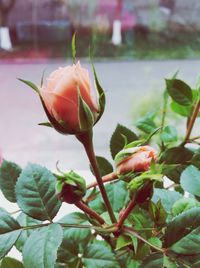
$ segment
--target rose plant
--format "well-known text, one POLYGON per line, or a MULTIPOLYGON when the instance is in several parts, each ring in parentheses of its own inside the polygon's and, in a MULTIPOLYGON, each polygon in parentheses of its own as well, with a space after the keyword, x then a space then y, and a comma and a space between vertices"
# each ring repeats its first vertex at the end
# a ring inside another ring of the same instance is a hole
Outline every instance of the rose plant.
POLYGON ((151 267, 155 268, 200 267, 200 136, 192 136, 192 130, 199 117, 200 101, 200 85, 193 89, 175 75, 170 79, 166 79, 166 87, 163 97, 163 104, 161 110, 154 113, 149 113, 135 123, 137 134, 119 123, 110 139, 110 148, 113 164, 103 157, 96 156, 93 144, 93 128, 102 115, 105 107, 105 94, 98 80, 94 65, 95 88, 91 81, 88 71, 75 61, 75 44, 73 44, 74 65, 57 69, 47 78, 47 82, 37 86, 32 82, 21 79, 20 80, 35 90, 40 99, 49 122, 40 124, 53 128, 62 134, 68 134, 75 135, 77 139, 83 146, 90 162, 90 168, 95 178, 93 183, 88 184, 86 179, 73 171, 65 172, 59 169, 54 173, 37 164, 29 164, 23 169, 17 164, 4 159, 0 168, 0 188, 7 200, 16 204, 20 207, 16 218, 4 209, 0 208, 0 249, 1 267, 26 268, 84 268, 124 268, 151 267), (178 135, 175 127, 170 124, 167 115, 170 109, 179 116, 186 117, 186 135, 178 135), (62 202, 73 204, 79 208, 81 212, 70 213, 58 221, 53 220, 61 206, 62 202), (23 263, 6 256, 14 245, 22 253, 23 263), (170 181, 170 185, 165 185, 166 178, 170 181))

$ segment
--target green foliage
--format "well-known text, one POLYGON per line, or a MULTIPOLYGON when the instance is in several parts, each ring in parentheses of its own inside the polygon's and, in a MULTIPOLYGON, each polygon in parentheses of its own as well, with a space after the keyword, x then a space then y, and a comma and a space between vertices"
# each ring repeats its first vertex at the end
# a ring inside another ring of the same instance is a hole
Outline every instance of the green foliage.
POLYGON ((15 186, 18 178, 21 172, 21 169, 17 164, 4 160, 1 166, 0 167, 0 187, 5 197, 8 201, 13 202, 15 203, 16 201, 15 186))
MULTIPOLYGON (((71 228, 65 228, 64 231, 64 236, 67 241, 71 240, 77 243, 79 243, 85 240, 87 240, 91 233, 90 229, 75 228, 69 227, 71 228)), ((58 221, 60 222, 58 223, 69 224, 77 224, 81 225, 88 224, 88 219, 84 214, 77 212, 69 214, 58 221)))
POLYGON ((177 140, 177 133, 176 128, 175 128, 172 126, 166 126, 163 130, 161 134, 161 137, 162 141, 167 143, 169 142, 173 142, 177 140))
POLYGON ((95 242, 97 243, 91 244, 89 245, 84 252, 83 259, 82 258, 83 264, 86 268, 94 267, 98 268, 102 268, 106 267, 108 268, 112 268, 114 267, 119 268, 119 265, 118 265, 113 252, 111 250, 105 243, 106 242, 95 242))
POLYGON ((170 213, 172 207, 175 202, 181 198, 182 198, 182 195, 179 193, 175 191, 171 191, 163 189, 154 189, 154 194, 152 198, 153 202, 158 202, 160 200, 163 206, 168 213, 170 213))
MULTIPOLYGON (((116 163, 126 164, 125 157, 132 161, 132 170, 126 174, 118 174, 109 162, 104 157, 96 156, 100 175, 106 177, 105 191, 117 222, 111 221, 107 208, 104 190, 102 184, 95 186, 93 190, 91 185, 87 188, 85 179, 72 171, 65 173, 61 171, 57 174, 53 174, 44 167, 34 164, 29 164, 22 170, 17 164, 4 160, 0 168, 0 187, 7 201, 16 202, 22 212, 15 218, 1 208, 0 211, 0 268, 95 268, 137 268, 141 267, 150 268, 164 268, 200 267, 200 149, 199 136, 193 137, 192 129, 196 119, 199 115, 199 86, 193 90, 184 82, 176 78, 177 72, 172 79, 166 80, 166 88, 160 110, 155 112, 155 108, 137 121, 136 125, 139 130, 139 136, 122 125, 118 124, 111 138, 110 145, 111 154, 116 163), (64 202, 72 203, 84 211, 67 214, 67 205, 65 216, 59 220, 54 219, 62 205, 57 196, 64 202), (23 254, 23 263, 6 256, 14 245, 23 254), (179 126, 170 120, 176 115, 178 119, 182 115, 186 126, 186 133, 180 133, 179 126), (151 150, 147 151, 143 146, 153 146, 157 151, 157 161, 151 150), (140 150, 134 148, 141 146, 140 150), (139 169, 134 168, 139 164, 139 169), (77 197, 72 196, 72 191, 77 197)), ((95 81, 99 97, 99 111, 96 122, 90 109, 79 94, 79 119, 85 138, 92 127, 102 115, 105 107, 105 94, 98 80, 96 72, 93 65, 95 81)), ((71 133, 62 122, 58 122, 50 116, 41 98, 43 105, 50 122, 61 133, 71 133)), ((73 56, 75 61, 76 52, 75 35, 72 41, 73 56)), ((38 93, 38 89, 32 82, 20 80, 34 89, 38 93)), ((92 150, 87 150, 94 168, 92 150)), ((101 179, 97 175, 98 183, 101 179)))
MULTIPOLYGON (((96 156, 97 161, 101 176, 104 176, 112 172, 113 172, 113 168, 110 162, 105 158, 100 156, 96 156)), ((92 172, 93 172, 91 165, 90 167, 92 172)))
POLYGON ((124 146, 128 143, 130 143, 138 139, 137 135, 133 132, 127 128, 119 124, 118 124, 111 138, 110 143, 110 148, 111 154, 113 158, 114 159, 117 153, 124 148, 124 146))
POLYGON ((136 126, 145 133, 148 134, 152 133, 153 132, 157 129, 157 126, 154 121, 155 115, 155 113, 147 113, 147 115, 146 115, 142 118, 141 118, 136 122, 136 126))
MULTIPOLYGON (((192 236, 194 231, 195 233, 199 231, 200 221, 200 209, 199 207, 195 207, 183 212, 177 216, 169 222, 165 233, 165 247, 169 247, 173 250, 178 253, 181 253, 179 247, 180 247, 185 244, 183 242, 183 241, 185 237, 186 237, 192 240, 192 236)), ((189 250, 189 244, 185 245, 188 251, 184 253, 190 256, 190 250, 195 252, 191 254, 195 254, 196 248, 193 248, 190 244, 191 248, 189 250)))
POLYGON ((181 177, 181 185, 185 191, 187 191, 192 194, 200 197, 200 170, 196 167, 192 165, 190 165, 182 172, 181 177))
POLYGON ((172 208, 172 212, 173 216, 176 216, 183 212, 188 210, 189 209, 194 207, 198 207, 200 206, 200 202, 199 202, 196 200, 192 198, 182 198, 178 200, 173 204, 172 208))
MULTIPOLYGON (((33 226, 39 224, 43 223, 42 222, 32 218, 27 215, 21 212, 17 218, 17 222, 21 225, 19 226, 24 226, 28 227, 29 226, 33 226)), ((16 248, 21 252, 22 252, 23 247, 25 243, 28 238, 34 231, 34 229, 29 228, 22 230, 22 231, 20 235, 15 244, 16 248)))
POLYGON ((186 106, 190 105, 192 101, 192 91, 190 87, 184 82, 178 79, 173 79, 171 80, 166 80, 166 84, 167 90, 169 94, 175 102, 176 102, 181 105, 186 106))
POLYGON ((57 251, 62 241, 63 235, 62 228, 57 224, 52 224, 50 225, 42 228, 33 232, 27 240, 23 248, 23 259, 25 267, 40 268, 54 268, 55 263, 57 258, 57 251))
POLYGON ((23 264, 17 260, 9 257, 5 257, 4 259, 3 257, 1 264, 0 263, 0 268, 24 268, 23 264))
POLYGON ((0 209, 0 259, 6 255, 10 250, 13 246, 18 238, 21 232, 21 228, 17 221, 9 215, 10 214, 5 211, 6 210, 0 209))
POLYGON ((47 170, 47 169, 35 164, 29 164, 22 172, 20 176, 16 185, 16 190, 17 202, 22 211, 28 215, 36 219, 44 221, 45 220, 50 220, 50 221, 54 218, 57 213, 59 209, 61 204, 56 195, 55 188, 55 179, 51 172, 47 170))

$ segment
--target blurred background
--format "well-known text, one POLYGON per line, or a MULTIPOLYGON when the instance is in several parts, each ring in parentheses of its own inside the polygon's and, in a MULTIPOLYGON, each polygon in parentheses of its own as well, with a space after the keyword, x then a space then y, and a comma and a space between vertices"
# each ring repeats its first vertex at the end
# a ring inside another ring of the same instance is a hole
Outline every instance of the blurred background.
POLYGON ((199 56, 200 39, 199 35, 200 31, 200 21, 199 17, 200 7, 200 1, 194 0, 97 0, 0 0, 0 13, 1 45, 0 58, 61 58, 70 56, 70 42, 72 34, 76 29, 79 37, 78 49, 80 57, 87 57, 89 43, 93 43, 96 57, 103 57, 143 59, 195 58, 199 56))
MULTIPOLYGON (((82 65, 91 71, 88 57, 89 53, 89 46, 93 47, 94 60, 100 81, 106 92, 107 102, 105 114, 95 128, 95 143, 97 154, 110 158, 109 148, 109 140, 117 124, 120 123, 134 129, 135 123, 139 116, 143 115, 148 111, 161 110, 162 94, 165 87, 164 78, 170 77, 179 69, 179 77, 185 79, 193 88, 199 76, 200 36, 200 1, 194 0, 71 0, 0 0, 0 140, 0 144, 5 158, 24 166, 29 162, 41 163, 51 169, 55 168, 56 161, 59 160, 61 167, 68 169, 78 169, 85 170, 89 167, 81 146, 73 137, 65 137, 48 128, 38 126, 38 123, 46 121, 46 117, 37 96, 27 87, 15 78, 19 77, 32 81, 38 85, 45 69, 45 78, 56 68, 72 63, 71 56, 71 39, 75 30, 77 34, 77 57, 81 59, 82 65)), ((183 124, 183 131, 186 125, 178 118, 179 124, 183 124)))

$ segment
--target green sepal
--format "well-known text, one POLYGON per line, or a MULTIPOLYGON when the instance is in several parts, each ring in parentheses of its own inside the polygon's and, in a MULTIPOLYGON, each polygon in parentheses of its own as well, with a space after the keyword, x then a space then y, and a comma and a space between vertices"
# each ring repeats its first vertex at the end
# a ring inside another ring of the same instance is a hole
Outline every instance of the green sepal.
POLYGON ((162 182, 163 175, 161 174, 152 174, 148 171, 144 173, 143 174, 136 177, 130 181, 128 185, 128 189, 130 190, 131 195, 135 194, 146 182, 162 182))
POLYGON ((52 126, 50 122, 42 122, 44 123, 40 123, 37 125, 42 126, 51 127, 52 129, 52 126))
POLYGON ((67 173, 58 174, 54 174, 57 179, 56 187, 56 191, 62 201, 64 201, 68 203, 75 203, 81 200, 86 193, 86 183, 83 177, 82 177, 73 171, 71 171, 67 173))
MULTIPOLYGON (((119 162, 121 162, 125 159, 133 155, 138 152, 138 150, 137 146, 135 147, 129 147, 125 149, 122 150, 118 153, 117 154, 114 159, 116 167, 117 166, 121 163, 119 162)), ((131 143, 132 144, 135 142, 131 143)), ((137 141, 136 142, 137 144, 137 141)))
POLYGON ((82 131, 86 131, 90 129, 91 129, 94 124, 94 117, 92 112, 87 104, 83 99, 81 95, 79 88, 78 91, 78 108, 79 120, 80 130, 82 131))
POLYGON ((40 95, 40 92, 38 88, 33 82, 19 78, 18 79, 18 80, 24 83, 33 89, 36 93, 40 95))
POLYGON ((99 114, 97 119, 95 123, 96 124, 100 119, 104 112, 105 108, 106 100, 105 93, 99 82, 97 75, 96 70, 92 61, 91 59, 91 61, 92 67, 95 80, 96 89, 97 89, 99 96, 99 114))
POLYGON ((74 32, 74 35, 73 33, 71 44, 72 56, 74 64, 75 64, 76 60, 76 32, 74 32))
POLYGON ((40 83, 41 88, 42 87, 44 83, 44 80, 45 70, 44 68, 42 75, 40 83))

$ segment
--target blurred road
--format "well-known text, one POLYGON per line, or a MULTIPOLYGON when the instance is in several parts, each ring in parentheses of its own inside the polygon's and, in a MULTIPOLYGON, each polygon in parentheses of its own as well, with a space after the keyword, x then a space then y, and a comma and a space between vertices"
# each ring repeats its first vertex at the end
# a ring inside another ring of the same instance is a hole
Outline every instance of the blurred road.
MULTIPOLYGON (((73 136, 63 136, 51 129, 44 127, 38 126, 38 123, 47 121, 39 100, 34 92, 16 79, 16 76, 39 83, 42 72, 45 68, 47 76, 53 70, 59 66, 63 66, 70 63, 64 61, 60 62, 52 62, 36 64, 12 63, 0 64, 0 145, 4 154, 4 158, 9 160, 14 161, 23 166, 28 162, 33 162, 40 163, 54 170, 56 161, 60 160, 60 167, 64 169, 77 169, 86 170, 88 167, 87 160, 81 146, 73 136)), ((119 62, 99 62, 95 64, 100 81, 106 92, 107 100, 107 104, 105 114, 94 129, 96 153, 103 156, 110 157, 108 148, 109 144, 109 140, 116 125, 119 122, 131 128, 134 122, 131 116, 131 111, 140 99, 153 90, 155 90, 155 99, 158 91, 164 90, 164 78, 169 77, 178 70, 180 71, 179 77, 187 80, 191 85, 195 85, 197 79, 200 73, 200 61, 141 61, 119 62)), ((91 68, 87 62, 83 62, 82 65, 91 68)))

